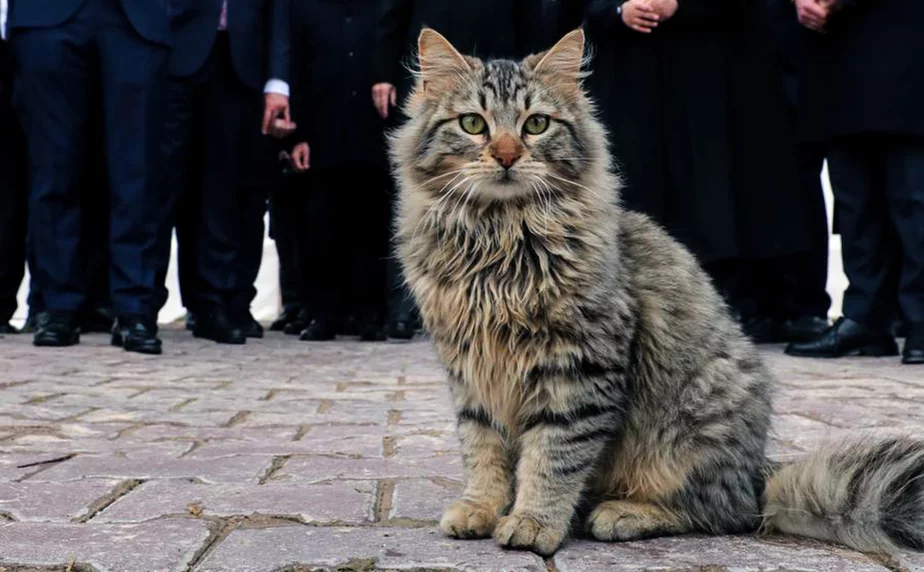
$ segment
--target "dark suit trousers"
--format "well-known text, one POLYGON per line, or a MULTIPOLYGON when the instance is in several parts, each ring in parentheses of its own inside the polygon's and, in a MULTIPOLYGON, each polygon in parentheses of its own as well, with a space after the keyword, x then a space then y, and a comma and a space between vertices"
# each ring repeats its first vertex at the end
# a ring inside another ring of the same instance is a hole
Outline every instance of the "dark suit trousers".
POLYGON ((274 241, 279 261, 279 279, 283 307, 288 308, 300 304, 299 291, 299 280, 298 229, 305 196, 310 192, 306 176, 294 174, 284 178, 271 190, 269 206, 270 214, 270 234, 274 241))
POLYGON ((844 298, 844 316, 862 323, 879 326, 888 325, 893 316, 895 292, 904 317, 911 322, 924 322, 924 138, 877 135, 851 137, 835 142, 828 158, 830 176, 838 209, 845 272, 850 282, 844 298))
POLYGON ((384 311, 385 260, 388 250, 388 174, 381 166, 367 164, 346 164, 312 171, 312 186, 305 200, 303 218, 299 227, 299 252, 303 289, 302 300, 315 318, 338 320, 352 314, 361 319, 382 319, 384 311))
POLYGON ((8 43, 0 40, 0 150, 0 220, 0 324, 8 322, 17 309, 17 294, 23 279, 26 259, 27 207, 27 195, 25 161, 25 139, 17 116, 12 107, 11 95, 13 68, 8 43))
POLYGON ((114 313, 121 315, 145 315, 150 311, 154 277, 153 254, 155 231, 154 208, 155 182, 153 174, 158 165, 159 129, 162 123, 161 104, 168 52, 166 47, 147 42, 135 32, 117 0, 88 0, 74 17, 58 27, 15 30, 13 40, 18 60, 24 129, 28 136, 30 191, 29 240, 46 310, 80 311, 85 299, 85 282, 78 247, 82 231, 81 183, 87 158, 90 110, 96 88, 101 92, 107 173, 110 185, 110 287, 114 313))
POLYGON ((783 285, 784 302, 788 317, 797 318, 805 316, 827 317, 831 301, 826 289, 828 270, 829 241, 826 210, 821 182, 821 173, 825 157, 825 148, 810 144, 797 145, 798 173, 801 190, 805 197, 805 208, 809 210, 808 217, 812 226, 808 234, 810 239, 806 252, 786 257, 780 262, 783 285))
MULTIPOLYGON (((163 146, 166 182, 161 185, 158 248, 158 286, 163 284, 169 260, 170 233, 175 222, 179 247, 179 269, 183 304, 196 312, 219 306, 238 313, 246 310, 255 294, 254 283, 260 264, 266 207, 267 182, 272 166, 272 151, 268 140, 259 133, 262 116, 262 94, 243 86, 233 68, 227 34, 220 33, 208 59, 201 69, 188 78, 171 78, 168 86, 166 128, 163 146)), ((166 290, 162 289, 157 301, 160 308, 166 300, 166 290)))

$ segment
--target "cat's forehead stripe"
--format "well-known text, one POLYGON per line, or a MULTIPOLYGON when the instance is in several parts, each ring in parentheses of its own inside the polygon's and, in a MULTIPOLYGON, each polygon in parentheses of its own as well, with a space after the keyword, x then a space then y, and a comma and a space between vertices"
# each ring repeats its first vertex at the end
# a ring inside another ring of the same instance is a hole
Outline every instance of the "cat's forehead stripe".
POLYGON ((514 62, 501 60, 490 62, 484 68, 483 82, 484 94, 489 91, 497 101, 509 101, 517 99, 521 90, 525 90, 527 83, 519 65, 514 62))

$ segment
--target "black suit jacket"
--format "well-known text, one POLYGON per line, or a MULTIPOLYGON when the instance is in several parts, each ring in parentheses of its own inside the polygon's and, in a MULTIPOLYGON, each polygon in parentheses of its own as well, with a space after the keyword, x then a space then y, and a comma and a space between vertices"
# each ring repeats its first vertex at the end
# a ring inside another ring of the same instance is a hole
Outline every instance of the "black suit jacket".
POLYGON ((385 164, 384 135, 385 122, 377 113, 370 97, 370 87, 374 82, 373 62, 377 53, 375 34, 378 23, 378 7, 375 0, 297 0, 293 5, 292 25, 294 42, 292 99, 294 119, 298 127, 297 139, 311 143, 311 167, 323 168, 339 164, 360 162, 385 164))
POLYGON ((525 12, 525 0, 380 0, 380 17, 377 36, 378 50, 375 72, 375 82, 388 82, 397 87, 399 98, 405 97, 412 83, 410 74, 404 66, 417 64, 412 61, 417 47, 417 40, 421 29, 426 26, 434 29, 443 35, 462 53, 482 58, 518 58, 527 54, 520 36, 520 28, 525 12))
MULTIPOLYGON (((253 89, 262 91, 265 82, 269 79, 290 80, 290 24, 291 0, 228 0, 228 31, 234 67, 242 83, 253 89)), ((206 60, 215 42, 220 16, 222 0, 166 0, 170 5, 171 23, 175 40, 170 65, 170 74, 179 77, 186 77, 196 72, 206 60)))
MULTIPOLYGON (((63 24, 75 14, 85 2, 85 0, 23 0, 9 5, 8 26, 11 31, 17 28, 44 28, 55 27, 63 24)), ((171 45, 171 34, 165 0, 121 0, 122 6, 131 24, 142 37, 151 42, 167 45, 171 45)))
POLYGON ((801 87, 801 115, 804 119, 806 134, 811 140, 824 141, 843 136, 871 133, 924 136, 924 34, 920 28, 924 18, 924 2, 920 0, 856 0, 845 4, 844 8, 831 19, 825 35, 809 33, 801 87))
POLYGON ((584 0, 522 0, 525 10, 521 10, 521 16, 519 24, 520 30, 518 36, 525 53, 538 53, 549 49, 567 33, 579 27, 583 21, 584 0))

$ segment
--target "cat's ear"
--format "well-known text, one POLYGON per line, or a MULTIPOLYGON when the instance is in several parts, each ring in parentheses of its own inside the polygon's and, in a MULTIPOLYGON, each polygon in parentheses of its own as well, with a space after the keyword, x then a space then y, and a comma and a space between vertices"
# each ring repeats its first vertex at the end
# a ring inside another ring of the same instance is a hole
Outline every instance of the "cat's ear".
POLYGON ((545 52, 527 58, 525 64, 530 67, 537 73, 557 77, 560 81, 578 83, 582 76, 581 70, 584 60, 585 38, 583 30, 579 28, 569 33, 560 40, 550 49, 545 52))
POLYGON ((450 87, 463 75, 472 71, 472 67, 468 60, 443 36, 431 28, 424 28, 419 35, 418 44, 418 53, 421 79, 423 92, 441 92, 450 87))

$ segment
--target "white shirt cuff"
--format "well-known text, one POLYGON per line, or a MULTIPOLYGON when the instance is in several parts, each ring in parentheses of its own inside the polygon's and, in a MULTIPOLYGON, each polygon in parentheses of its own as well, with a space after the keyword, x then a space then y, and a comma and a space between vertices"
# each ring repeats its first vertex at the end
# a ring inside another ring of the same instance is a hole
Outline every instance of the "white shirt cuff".
POLYGON ((277 79, 269 79, 265 85, 264 89, 264 93, 274 93, 282 95, 286 97, 290 97, 290 89, 287 82, 277 79))

